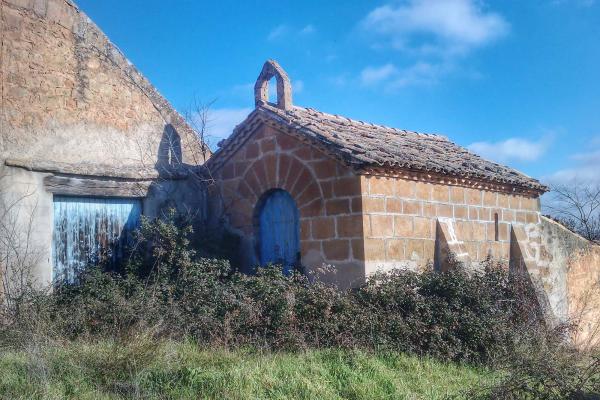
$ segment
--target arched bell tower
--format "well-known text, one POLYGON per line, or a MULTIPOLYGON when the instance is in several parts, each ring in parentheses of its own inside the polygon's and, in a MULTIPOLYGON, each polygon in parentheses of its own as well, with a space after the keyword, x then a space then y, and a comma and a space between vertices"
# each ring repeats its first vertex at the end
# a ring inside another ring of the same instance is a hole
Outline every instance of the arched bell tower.
POLYGON ((292 90, 290 80, 287 74, 279 64, 274 60, 267 60, 264 64, 260 74, 255 84, 254 90, 256 107, 268 103, 269 84, 269 80, 274 77, 276 78, 277 88, 277 107, 284 110, 288 110, 292 108, 292 90))

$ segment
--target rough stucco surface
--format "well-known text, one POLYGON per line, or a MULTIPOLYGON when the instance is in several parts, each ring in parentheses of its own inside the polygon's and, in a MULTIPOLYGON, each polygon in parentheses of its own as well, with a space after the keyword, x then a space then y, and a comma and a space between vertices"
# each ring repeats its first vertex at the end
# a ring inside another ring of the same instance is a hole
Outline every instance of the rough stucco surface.
POLYGON ((542 217, 541 224, 542 264, 546 266, 546 273, 540 275, 544 280, 550 303, 554 305, 556 316, 562 321, 571 321, 579 324, 579 329, 574 335, 575 342, 581 346, 597 345, 599 341, 600 325, 600 247, 573 233, 561 225, 547 218, 542 217))
POLYGON ((155 215, 163 205, 180 205, 197 209, 203 214, 204 190, 179 175, 175 181, 169 171, 203 163, 205 154, 191 129, 184 120, 108 39, 89 18, 69 0, 0 0, 0 224, 1 236, 13 231, 10 241, 4 241, 0 249, 0 261, 19 243, 27 243, 28 256, 35 267, 35 276, 44 283, 51 278, 52 194, 85 195, 88 188, 94 188, 88 195, 98 195, 98 187, 113 189, 99 192, 104 196, 122 196, 119 186, 140 184, 141 191, 131 191, 125 196, 144 197, 144 214, 155 215), (58 178, 61 182, 54 181, 50 188, 48 178, 58 178))

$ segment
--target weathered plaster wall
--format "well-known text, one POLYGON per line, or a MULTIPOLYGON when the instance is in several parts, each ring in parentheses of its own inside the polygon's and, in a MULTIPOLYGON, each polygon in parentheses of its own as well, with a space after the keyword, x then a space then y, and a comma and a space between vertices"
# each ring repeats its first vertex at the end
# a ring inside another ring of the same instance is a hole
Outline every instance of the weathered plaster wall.
POLYGON ((579 328, 573 339, 579 346, 589 346, 599 344, 600 324, 600 246, 594 244, 552 220, 542 217, 540 226, 541 232, 541 238, 544 273, 540 274, 544 282, 545 289, 548 294, 558 320, 564 322, 570 321, 578 324, 579 328))
POLYGON ((377 269, 404 268, 419 268, 436 260, 436 250, 441 251, 435 244, 448 246, 462 262, 477 263, 489 257, 508 261, 510 257, 510 225, 538 224, 540 216, 538 199, 471 188, 429 183, 397 177, 362 176, 361 181, 364 219, 366 270, 370 273, 377 269), (498 219, 496 232, 496 214, 498 219))
MULTIPOLYGON (((327 277, 344 286, 354 284, 363 279, 364 275, 360 179, 348 169, 308 145, 269 126, 261 124, 242 147, 216 173, 221 199, 214 195, 216 205, 223 205, 228 224, 243 237, 243 259, 239 261, 245 269, 258 265, 257 240, 257 227, 254 218, 257 203, 263 194, 273 188, 279 188, 288 191, 295 200, 300 212, 301 261, 304 266, 313 269, 321 267, 324 263, 336 265, 337 273, 327 277)), ((213 215, 219 214, 216 210, 213 215)))
MULTIPOLYGON (((0 0, 0 235, 5 236, 14 231, 12 241, 31 252, 36 276, 40 282, 48 282, 51 276, 52 194, 72 194, 73 188, 48 187, 47 177, 53 176, 96 185, 96 189, 88 191, 90 195, 143 197, 145 214, 155 215, 161 206, 175 204, 204 212, 204 190, 188 180, 173 180, 167 170, 184 164, 203 165, 205 154, 193 132, 183 119, 107 38, 90 19, 69 0, 0 0), (123 194, 122 186, 138 184, 141 190, 123 194), (125 170, 132 171, 127 179, 118 176, 125 170), (52 164, 53 173, 43 169, 52 164)), ((10 251, 9 245, 0 246, 0 257, 10 251)), ((87 188, 77 186, 75 192, 85 195, 87 188)))

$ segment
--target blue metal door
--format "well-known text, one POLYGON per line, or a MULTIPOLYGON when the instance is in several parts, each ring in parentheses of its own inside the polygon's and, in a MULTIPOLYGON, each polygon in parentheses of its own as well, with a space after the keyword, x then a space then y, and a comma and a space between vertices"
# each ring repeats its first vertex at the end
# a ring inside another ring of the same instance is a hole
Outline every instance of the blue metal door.
POLYGON ((299 254, 299 213, 294 200, 287 191, 277 190, 270 193, 265 200, 260 211, 259 219, 260 225, 259 229, 260 251, 260 260, 262 265, 270 263, 275 263, 282 264, 284 273, 289 273, 293 270, 293 266, 298 262, 299 254))
POLYGON ((53 264, 53 280, 64 280, 72 282, 77 272, 88 266, 103 263, 115 266, 122 260, 124 248, 132 238, 132 232, 139 226, 142 207, 140 199, 100 198, 54 196, 53 264))

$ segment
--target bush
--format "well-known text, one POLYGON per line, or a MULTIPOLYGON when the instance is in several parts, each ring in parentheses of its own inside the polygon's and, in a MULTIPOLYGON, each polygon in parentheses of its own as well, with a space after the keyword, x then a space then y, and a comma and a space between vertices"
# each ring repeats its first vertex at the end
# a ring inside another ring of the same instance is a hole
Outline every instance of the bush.
POLYGON ((250 276, 233 271, 226 260, 200 257, 190 244, 193 232, 189 225, 183 224, 172 211, 165 219, 144 220, 131 256, 121 270, 108 272, 97 266, 83 273, 74 284, 62 284, 47 292, 30 290, 17 301, 18 306, 4 318, 0 340, 13 344, 20 339, 27 342, 32 334, 53 339, 102 338, 124 339, 139 334, 170 338, 191 338, 198 342, 232 347, 247 346, 270 349, 298 349, 336 347, 395 350, 433 356, 439 359, 490 364, 498 357, 512 352, 517 335, 540 325, 533 293, 521 277, 510 274, 490 261, 482 271, 467 273, 459 266, 446 273, 399 271, 374 274, 360 289, 344 291, 297 273, 286 277, 277 266, 261 268, 250 276))

